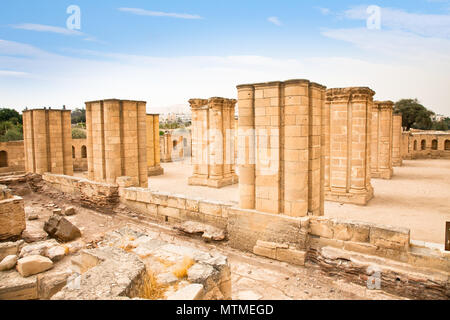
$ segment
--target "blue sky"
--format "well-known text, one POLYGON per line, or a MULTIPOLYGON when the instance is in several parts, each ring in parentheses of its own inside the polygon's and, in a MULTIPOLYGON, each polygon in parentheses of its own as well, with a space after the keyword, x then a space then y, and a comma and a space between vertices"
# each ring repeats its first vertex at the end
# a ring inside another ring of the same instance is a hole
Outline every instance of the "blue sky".
POLYGON ((0 106, 17 108, 66 105, 70 108, 83 106, 85 101, 113 97, 148 101, 148 110, 155 112, 187 110, 187 100, 194 97, 206 98, 212 96, 236 97, 236 85, 243 83, 305 78, 330 87, 357 86, 369 86, 377 92, 376 98, 395 100, 407 97, 416 97, 437 113, 450 114, 450 2, 445 0, 381 1, 377 2, 300 0, 292 1, 219 1, 203 0, 193 1, 167 0, 163 1, 87 0, 78 1, 46 0, 3 0, 0 7, 0 106), (381 30, 369 30, 366 26, 367 14, 366 10, 369 5, 378 5, 381 10, 381 30), (68 30, 65 24, 69 16, 65 10, 71 5, 78 5, 81 11, 81 30, 68 30))

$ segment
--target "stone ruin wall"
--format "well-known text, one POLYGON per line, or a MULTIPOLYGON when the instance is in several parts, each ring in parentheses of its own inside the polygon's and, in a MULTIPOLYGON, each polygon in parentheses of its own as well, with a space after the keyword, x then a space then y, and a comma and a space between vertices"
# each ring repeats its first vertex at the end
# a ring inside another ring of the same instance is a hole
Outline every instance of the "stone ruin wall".
POLYGON ((404 160, 423 159, 450 159, 450 132, 440 131, 428 131, 414 130, 414 129, 408 132, 403 132, 402 137, 402 156, 404 160))
POLYGON ((403 142, 402 131, 403 133, 402 124, 402 114, 394 114, 393 117, 393 132, 392 155, 392 163, 393 167, 401 167, 403 164, 402 154, 403 150, 403 142))
POLYGON ((113 99, 88 102, 86 104, 87 135, 88 145, 88 165, 89 171, 88 176, 90 180, 112 184, 116 183, 117 178, 127 176, 133 179, 134 183, 142 187, 146 187, 148 183, 147 144, 147 129, 146 102, 140 101, 120 100, 113 99))
POLYGON ((164 171, 160 164, 161 155, 160 154, 160 146, 159 123, 159 114, 148 114, 146 119, 147 123, 147 158, 148 172, 148 176, 152 176, 163 175, 164 171))
POLYGON ((24 141, 11 141, 9 142, 0 142, 0 174, 6 173, 17 172, 21 172, 25 171, 25 160, 24 141))
POLYGON ((73 168, 75 172, 86 172, 88 171, 87 150, 87 139, 72 139, 72 152, 73 164, 73 168))
POLYGON ((58 174, 73 175, 72 146, 71 119, 71 110, 35 109, 33 110, 27 110, 23 111, 23 119, 25 162, 25 168, 27 172, 42 174, 48 172, 58 174))
POLYGON ((216 97, 208 99, 193 99, 189 100, 192 112, 192 158, 193 174, 188 180, 188 185, 206 186, 214 188, 219 188, 237 183, 238 179, 235 170, 235 150, 234 141, 235 123, 234 119, 236 100, 216 97))
POLYGON ((392 160, 394 151, 393 146, 393 109, 394 103, 391 101, 375 101, 372 110, 371 160, 371 177, 374 178, 391 179, 393 175, 393 160, 392 160))
POLYGON ((307 80, 292 80, 284 82, 273 82, 242 85, 238 86, 239 113, 238 150, 240 208, 245 209, 252 209, 264 212, 297 217, 312 215, 323 215, 323 160, 320 153, 323 133, 321 114, 324 106, 325 87, 307 80))
POLYGON ((324 184, 325 190, 325 200, 364 205, 373 198, 373 188, 371 184, 371 142, 373 97, 375 92, 366 87, 328 89, 327 92, 325 120, 329 129, 325 137, 325 180, 324 184))

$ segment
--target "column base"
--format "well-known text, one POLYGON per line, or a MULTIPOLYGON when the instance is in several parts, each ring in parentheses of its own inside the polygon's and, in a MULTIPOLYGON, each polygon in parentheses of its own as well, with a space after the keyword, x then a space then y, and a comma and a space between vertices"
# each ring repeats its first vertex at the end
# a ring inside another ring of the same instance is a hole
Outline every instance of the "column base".
POLYGON ((401 167, 403 165, 403 161, 401 159, 399 160, 394 160, 393 162, 393 166, 396 167, 401 167))
POLYGON ((164 170, 159 164, 158 166, 148 167, 148 176, 157 176, 162 175, 164 174, 164 170))
POLYGON ((371 172, 371 178, 382 179, 388 180, 392 179, 393 173, 393 169, 379 169, 381 170, 371 172))
POLYGON ((360 205, 365 206, 374 196, 373 187, 369 190, 359 191, 356 193, 351 192, 353 191, 347 192, 329 191, 325 193, 325 200, 328 201, 343 203, 360 205))
POLYGON ((213 179, 202 176, 192 176, 188 178, 188 185, 197 186, 205 186, 213 188, 220 188, 238 183, 238 176, 236 175, 230 175, 232 176, 222 178, 220 179, 213 179))

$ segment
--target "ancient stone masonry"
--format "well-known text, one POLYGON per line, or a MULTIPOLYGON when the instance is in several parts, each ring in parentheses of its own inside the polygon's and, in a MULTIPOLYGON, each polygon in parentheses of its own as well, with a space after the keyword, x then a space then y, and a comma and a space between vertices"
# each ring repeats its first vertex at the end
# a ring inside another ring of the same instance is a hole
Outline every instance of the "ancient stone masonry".
POLYGON ((371 114, 375 92, 366 87, 354 87, 350 88, 340 88, 327 90, 326 108, 330 118, 326 117, 328 122, 329 132, 325 139, 325 200, 364 205, 373 197, 373 188, 371 184, 370 153, 371 131, 371 114))
POLYGON ((215 97, 208 99, 193 99, 189 100, 192 111, 192 154, 193 174, 188 181, 190 185, 199 185, 219 188, 236 183, 238 179, 234 167, 234 117, 236 100, 215 97))
POLYGON ((7 142, 0 142, 0 173, 20 172, 25 170, 25 165, 24 142, 22 141, 11 141, 7 142))
POLYGON ((58 174, 73 175, 72 150, 71 119, 71 110, 38 109, 28 110, 23 111, 23 122, 25 155, 25 168, 27 172, 42 174, 48 172, 58 174))
POLYGON ((163 136, 160 137, 160 143, 161 149, 160 156, 161 162, 165 163, 172 162, 172 154, 173 146, 172 139, 170 131, 166 131, 163 136))
MULTIPOLYGON (((390 101, 379 102, 381 101, 375 101, 372 110, 372 125, 371 148, 371 174, 372 178, 391 179, 393 174, 393 163, 392 159, 393 151, 393 107, 394 103, 390 101)), ((399 155, 399 152, 398 146, 397 151, 399 155)), ((399 145, 397 140, 397 146, 399 145)))
POLYGON ((20 237, 21 233, 25 230, 26 226, 24 206, 24 202, 22 198, 17 196, 13 195, 10 189, 3 185, 0 185, 0 241, 3 241, 20 237))
POLYGON ((87 139, 72 139, 72 151, 73 165, 74 171, 83 172, 84 172, 88 171, 87 154, 87 139))
POLYGON ((309 215, 324 215, 323 180, 322 138, 323 132, 322 114, 324 110, 325 87, 307 80, 290 80, 285 82, 273 82, 242 85, 238 86, 239 114, 238 158, 240 181, 239 188, 241 208, 296 217, 303 217, 309 215))
POLYGON ((90 180, 115 184, 118 177, 125 176, 132 178, 136 186, 147 187, 148 183, 147 142, 147 133, 146 102, 125 100, 110 99, 90 102, 86 102, 86 112, 88 147, 88 176, 90 180))
POLYGON ((163 175, 164 171, 160 164, 160 146, 159 123, 159 114, 147 114, 147 153, 148 175, 151 176, 163 175))
POLYGON ((394 114, 393 117, 393 132, 392 153, 392 164, 394 167, 398 167, 402 166, 403 162, 402 157, 402 123, 402 114, 394 114))
POLYGON ((402 133, 402 157, 409 160, 414 159, 450 159, 450 131, 427 131, 411 129, 411 131, 402 133))

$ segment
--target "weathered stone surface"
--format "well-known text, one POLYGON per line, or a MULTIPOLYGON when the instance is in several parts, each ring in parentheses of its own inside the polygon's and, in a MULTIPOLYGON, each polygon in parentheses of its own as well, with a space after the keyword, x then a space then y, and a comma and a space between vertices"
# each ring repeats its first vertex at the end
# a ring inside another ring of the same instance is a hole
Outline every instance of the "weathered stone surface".
POLYGON ((55 294, 61 290, 67 283, 69 278, 73 273, 71 270, 65 270, 67 271, 49 273, 41 274, 37 276, 37 286, 39 299, 43 300, 47 300, 51 298, 55 294))
POLYGON ((15 255, 10 255, 1 260, 0 265, 0 271, 6 271, 12 269, 16 265, 17 261, 17 256, 15 255))
POLYGON ((62 209, 58 208, 59 209, 55 209, 52 211, 54 215, 58 215, 62 216, 63 214, 62 209))
POLYGON ((39 215, 37 214, 29 214, 27 218, 29 222, 30 221, 34 221, 39 219, 39 215))
POLYGON ((25 278, 20 275, 16 270, 12 270, 4 272, 0 272, 0 300, 33 300, 38 298, 36 276, 32 276, 25 278))
POLYGON ((66 248, 65 248, 62 246, 57 246, 50 248, 47 253, 46 256, 54 262, 56 262, 62 259, 63 259, 66 254, 66 248))
POLYGON ((205 224, 198 222, 188 221, 175 228, 189 234, 202 234, 202 238, 208 241, 221 241, 226 238, 226 234, 224 230, 215 227, 210 225, 205 224))
POLYGON ((8 240, 13 239, 18 239, 26 227, 25 213, 24 208, 24 203, 22 198, 17 196, 11 196, 11 198, 6 198, 0 201, 0 241, 8 240))
POLYGON ((57 215, 53 215, 44 225, 44 229, 50 236, 55 238, 63 242, 71 241, 81 237, 81 232, 78 228, 65 218, 57 215))
POLYGON ((352 282, 365 286, 375 277, 374 271, 380 272, 381 277, 378 276, 377 280, 382 279, 379 283, 380 289, 386 292, 414 299, 441 299, 448 300, 450 297, 449 277, 448 272, 437 271, 423 268, 419 269, 405 263, 398 262, 391 260, 329 247, 324 247, 317 250, 311 250, 309 253, 309 258, 312 262, 317 264, 326 273, 333 276, 337 276, 346 280, 352 282))
POLYGON ((122 297, 134 298, 139 296, 146 274, 146 269, 144 263, 135 255, 116 248, 105 247, 102 248, 81 251, 82 256, 91 256, 91 268, 77 278, 70 282, 51 298, 53 300, 107 300, 122 297))
POLYGON ((22 232, 22 238, 25 242, 30 243, 32 243, 46 240, 48 237, 48 235, 44 230, 40 229, 34 229, 28 228, 22 232))
POLYGON ((17 270, 23 277, 27 277, 33 275, 49 270, 53 267, 53 262, 49 259, 45 257, 38 255, 31 255, 20 259, 17 263, 17 270))
POLYGON ((23 258, 28 256, 35 255, 47 256, 49 249, 59 245, 57 241, 53 239, 52 239, 44 241, 30 244, 24 246, 21 250, 19 256, 19 258, 23 258))
POLYGON ((0 243, 0 261, 4 259, 6 257, 10 255, 17 255, 17 254, 19 251, 24 242, 23 240, 19 240, 21 241, 13 242, 6 242, 0 243))
POLYGON ((199 284, 191 284, 177 291, 173 294, 166 298, 168 299, 167 300, 190 301, 188 300, 200 300, 203 298, 204 294, 204 290, 203 285, 199 284))
POLYGON ((74 207, 67 207, 64 212, 65 215, 67 216, 71 216, 76 214, 76 211, 74 207))

